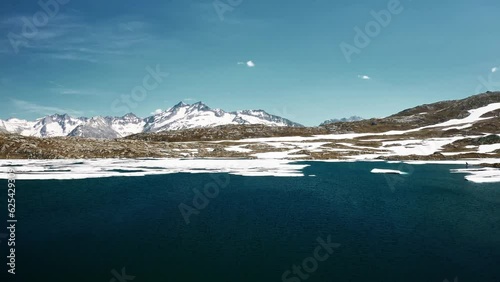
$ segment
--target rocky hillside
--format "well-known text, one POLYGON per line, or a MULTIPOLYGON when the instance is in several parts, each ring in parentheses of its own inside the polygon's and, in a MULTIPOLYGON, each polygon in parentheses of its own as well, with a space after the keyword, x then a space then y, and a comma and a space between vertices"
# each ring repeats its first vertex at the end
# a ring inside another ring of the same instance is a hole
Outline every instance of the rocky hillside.
MULTIPOLYGON (((432 125, 448 121, 454 119, 460 119, 468 116, 470 110, 486 106, 493 103, 500 103, 500 92, 488 92, 459 100, 452 100, 423 105, 404 110, 398 113, 385 118, 376 119, 376 118, 352 122, 340 122, 323 125, 324 127, 333 132, 355 132, 359 133, 372 132, 384 132, 394 130, 405 130, 432 125)), ((497 124, 497 118, 493 123, 489 122, 476 124, 467 131, 472 133, 487 129, 497 124)), ((484 117, 493 116, 499 116, 500 110, 489 112, 484 117)))
POLYGON ((237 140, 248 138, 275 137, 292 136, 309 136, 323 134, 328 134, 329 132, 326 128, 314 127, 272 127, 264 125, 223 125, 214 127, 204 128, 187 129, 183 130, 167 131, 156 133, 143 133, 129 136, 125 139, 136 140, 172 142, 206 141, 237 140))

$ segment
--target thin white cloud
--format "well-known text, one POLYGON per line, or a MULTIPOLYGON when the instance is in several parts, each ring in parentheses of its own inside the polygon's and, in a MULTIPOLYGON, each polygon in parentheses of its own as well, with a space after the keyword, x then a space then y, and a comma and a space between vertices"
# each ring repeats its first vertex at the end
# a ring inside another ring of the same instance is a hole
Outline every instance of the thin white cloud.
POLYGON ((124 30, 132 32, 136 30, 140 30, 144 28, 146 25, 146 23, 141 21, 128 21, 130 22, 119 23, 118 26, 121 30, 124 30))
POLYGON ((156 109, 155 111, 150 113, 152 115, 154 115, 162 113, 162 109, 156 109))
POLYGON ((491 72, 494 73, 498 71, 498 67, 495 67, 491 69, 491 72))
POLYGON ((46 106, 40 105, 26 101, 11 98, 11 100, 14 106, 19 109, 25 112, 30 113, 34 113, 42 115, 62 114, 66 114, 78 116, 83 114, 83 112, 70 109, 46 106))
POLYGON ((49 83, 56 86, 61 88, 65 88, 65 86, 63 86, 63 85, 53 81, 48 81, 48 83, 49 83))
MULTIPOLYGON (((131 18, 117 17, 100 21, 94 24, 89 24, 77 13, 60 13, 39 29, 34 38, 27 40, 25 45, 19 46, 19 51, 46 58, 79 62, 98 63, 108 62, 122 56, 135 54, 139 52, 138 46, 156 46, 167 43, 171 46, 174 42, 179 45, 176 40, 161 38, 154 33, 152 27, 146 23, 131 18)), ((16 34, 21 34, 23 29, 22 17, 27 17, 31 15, 24 15, 5 18, 0 17, 0 28, 4 28, 16 34)), ((14 49, 6 36, 0 39, 0 53, 13 54, 14 49)))
POLYGON ((255 63, 254 62, 250 60, 251 61, 243 62, 239 62, 236 64, 241 65, 245 65, 250 68, 251 68, 255 67, 255 63))
POLYGON ((74 89, 65 87, 59 84, 50 82, 50 83, 55 85, 59 87, 49 89, 50 92, 62 95, 85 95, 90 96, 117 95, 117 93, 106 91, 95 89, 74 89))
POLYGON ((85 94, 80 91, 71 89, 65 89, 60 92, 60 93, 64 95, 70 95, 83 94, 85 94))
POLYGON ((192 98, 185 98, 184 101, 193 101, 196 99, 192 98))
POLYGON ((371 80, 371 77, 370 77, 366 75, 358 75, 358 78, 365 80, 371 80))
POLYGON ((91 63, 97 63, 97 60, 90 57, 86 55, 83 55, 71 53, 66 53, 64 54, 50 54, 51 58, 63 60, 78 61, 83 61, 91 63))

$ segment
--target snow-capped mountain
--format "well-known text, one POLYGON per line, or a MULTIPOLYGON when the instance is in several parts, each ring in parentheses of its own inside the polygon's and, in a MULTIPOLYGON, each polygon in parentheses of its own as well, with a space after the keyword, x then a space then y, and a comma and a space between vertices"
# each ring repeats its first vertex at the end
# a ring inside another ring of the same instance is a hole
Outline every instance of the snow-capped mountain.
POLYGON ((88 118, 73 118, 66 114, 62 115, 57 115, 48 116, 37 120, 33 127, 36 133, 32 136, 40 137, 61 136, 67 135, 78 126, 87 122, 88 118))
POLYGON ((269 114, 262 110, 247 110, 232 112, 226 112, 220 109, 212 109, 200 102, 190 105, 182 102, 169 109, 146 119, 146 124, 144 132, 157 132, 162 131, 206 127, 212 127, 221 125, 236 124, 262 124, 272 126, 290 126, 294 127, 302 125, 280 117, 269 114))
POLYGON ((85 123, 78 126, 67 135, 69 136, 91 138, 104 138, 109 139, 123 137, 143 132, 145 124, 146 124, 144 120, 131 113, 130 113, 120 117, 94 117, 90 119, 85 123))
POLYGON ((3 121, 5 120, 0 120, 0 130, 12 133, 15 133, 25 135, 30 135, 31 128, 33 127, 36 122, 30 122, 26 120, 23 120, 14 118, 10 118, 10 119, 3 121))
POLYGON ((106 118, 100 117, 93 117, 83 124, 77 127, 68 134, 68 136, 80 137, 91 138, 100 138, 111 139, 115 138, 120 137, 118 133, 114 130, 112 128, 109 122, 106 118))
POLYGON ((38 119, 34 121, 30 121, 13 118, 6 120, 7 121, 0 120, 0 127, 11 133, 15 133, 27 136, 44 137, 63 136, 67 135, 78 126, 87 122, 88 118, 73 118, 66 114, 62 115, 55 114, 38 119))
POLYGON ((111 128, 118 133, 118 136, 123 137, 143 132, 144 128, 146 124, 145 119, 139 118, 134 113, 129 113, 120 118, 112 117, 107 117, 107 120, 111 128))
POLYGON ((269 114, 262 110, 245 110, 233 112, 226 112, 220 109, 212 109, 201 102, 190 105, 181 102, 171 108, 149 117, 142 119, 131 113, 127 114, 122 117, 96 117, 88 118, 84 117, 74 118, 67 115, 51 115, 32 121, 23 120, 12 118, 5 121, 0 120, 0 132, 6 132, 15 133, 27 136, 44 137, 69 136, 92 138, 118 138, 144 132, 159 132, 164 131, 217 126, 233 124, 262 124, 270 126, 285 126, 298 127, 302 125, 278 116, 269 114))

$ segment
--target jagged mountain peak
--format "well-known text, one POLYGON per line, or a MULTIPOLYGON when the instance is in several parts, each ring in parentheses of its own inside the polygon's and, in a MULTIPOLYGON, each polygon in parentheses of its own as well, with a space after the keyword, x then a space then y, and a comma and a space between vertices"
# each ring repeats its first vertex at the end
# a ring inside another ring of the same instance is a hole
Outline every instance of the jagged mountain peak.
POLYGON ((137 116, 133 113, 129 113, 125 114, 122 118, 138 118, 138 116, 137 116))
POLYGON ((211 110, 211 108, 207 106, 207 105, 200 101, 195 103, 191 105, 190 104, 190 108, 200 110, 211 110))
POLYGON ((177 110, 181 108, 186 108, 190 110, 191 112, 193 109, 202 110, 211 110, 211 108, 209 107, 201 101, 191 104, 181 101, 175 105, 171 108, 167 110, 167 112, 177 110))
POLYGON ((48 117, 60 119, 70 118, 71 117, 67 114, 60 114, 57 113, 53 114, 48 116, 48 117))
POLYGON ((189 106, 190 105, 182 101, 180 101, 180 102, 173 106, 172 108, 177 108, 189 106))

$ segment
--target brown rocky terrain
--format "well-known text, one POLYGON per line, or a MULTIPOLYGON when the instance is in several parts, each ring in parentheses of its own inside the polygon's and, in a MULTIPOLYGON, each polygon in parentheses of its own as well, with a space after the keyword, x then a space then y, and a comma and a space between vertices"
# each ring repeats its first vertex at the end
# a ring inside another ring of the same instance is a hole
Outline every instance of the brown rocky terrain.
POLYGON ((310 137, 308 136, 327 134, 331 133, 327 128, 319 127, 271 127, 263 125, 227 125, 208 128, 200 128, 171 131, 166 131, 158 133, 143 133, 129 136, 124 138, 130 140, 158 141, 167 142, 179 142, 202 141, 238 140, 242 139, 253 138, 278 137, 297 136, 310 137))

